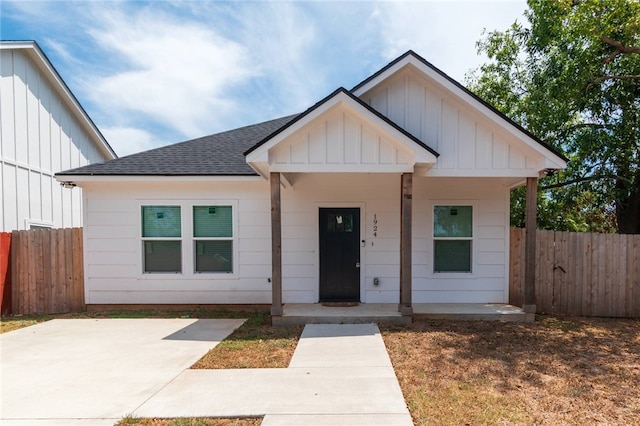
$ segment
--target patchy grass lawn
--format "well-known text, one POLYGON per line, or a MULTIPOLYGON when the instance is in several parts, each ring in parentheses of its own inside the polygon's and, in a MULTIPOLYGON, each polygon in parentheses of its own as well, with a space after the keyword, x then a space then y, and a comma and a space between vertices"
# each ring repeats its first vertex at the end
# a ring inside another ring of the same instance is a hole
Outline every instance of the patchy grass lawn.
POLYGON ((212 349, 190 368, 197 369, 222 369, 245 368, 287 368, 297 345, 304 326, 284 326, 272 327, 269 314, 254 315, 222 342, 212 349))
POLYGON ((262 421, 262 417, 256 418, 178 418, 170 419, 144 418, 126 417, 114 426, 127 426, 131 425, 136 426, 256 426, 260 425, 262 421))
POLYGON ((640 321, 626 319, 566 318, 541 317, 533 324, 449 321, 436 321, 401 327, 381 326, 383 337, 415 424, 419 425, 568 424, 606 424, 625 425, 640 424, 640 321))

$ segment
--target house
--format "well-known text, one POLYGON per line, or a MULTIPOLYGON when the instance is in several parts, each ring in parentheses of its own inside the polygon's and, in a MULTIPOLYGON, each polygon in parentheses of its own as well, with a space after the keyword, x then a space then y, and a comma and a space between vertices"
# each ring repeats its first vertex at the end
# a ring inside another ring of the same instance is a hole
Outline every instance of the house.
POLYGON ((84 188, 86 304, 272 304, 272 315, 282 315, 282 303, 315 303, 328 301, 399 304, 400 312, 410 316, 413 303, 508 303, 509 262, 509 196, 511 189, 565 166, 568 159, 501 114, 411 50, 350 90, 340 88, 302 113, 59 173, 56 178, 84 188))
POLYGON ((82 197, 80 188, 69 190, 62 188, 53 176, 55 172, 116 158, 115 153, 65 83, 37 43, 32 41, 0 41, 0 191, 2 195, 0 202, 0 232, 26 229, 75 227, 82 226, 82 197))

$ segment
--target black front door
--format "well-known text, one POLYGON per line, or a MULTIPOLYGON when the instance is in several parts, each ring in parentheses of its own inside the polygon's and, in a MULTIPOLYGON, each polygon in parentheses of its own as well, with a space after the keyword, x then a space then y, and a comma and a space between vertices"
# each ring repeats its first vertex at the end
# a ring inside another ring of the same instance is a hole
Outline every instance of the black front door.
POLYGON ((319 215, 320 283, 320 301, 360 302, 360 208, 320 208, 319 215))

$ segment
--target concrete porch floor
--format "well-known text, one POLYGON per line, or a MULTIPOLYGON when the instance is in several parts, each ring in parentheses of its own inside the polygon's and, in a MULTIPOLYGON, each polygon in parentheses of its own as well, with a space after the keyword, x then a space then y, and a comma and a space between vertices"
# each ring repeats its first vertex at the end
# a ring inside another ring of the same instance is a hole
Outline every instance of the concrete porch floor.
POLYGON ((353 324, 372 323, 395 324, 409 324, 413 321, 432 319, 467 320, 530 322, 534 321, 534 314, 527 314, 521 308, 506 304, 413 304, 414 316, 403 316, 399 313, 397 304, 377 304, 360 304, 356 306, 348 307, 323 306, 322 304, 283 304, 283 316, 272 317, 273 325, 318 324, 353 324))

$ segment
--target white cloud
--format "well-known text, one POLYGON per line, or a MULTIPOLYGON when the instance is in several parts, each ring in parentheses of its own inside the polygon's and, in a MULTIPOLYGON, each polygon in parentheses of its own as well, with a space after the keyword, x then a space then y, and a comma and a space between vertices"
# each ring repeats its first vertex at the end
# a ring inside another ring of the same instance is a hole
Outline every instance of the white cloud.
POLYGON ((154 148, 157 144, 152 135, 148 132, 139 128, 123 127, 103 127, 101 131, 111 146, 119 157, 125 156, 134 153, 154 148))
POLYGON ((152 13, 145 9, 125 12, 120 10, 101 9, 95 23, 102 23, 100 27, 88 31, 104 51, 103 55, 115 55, 120 61, 119 69, 105 75, 89 78, 86 83, 94 101, 116 113, 117 120, 132 125, 134 121, 155 121, 158 126, 177 130, 185 136, 201 135, 225 120, 236 111, 237 102, 228 95, 229 88, 241 83, 254 74, 247 58, 248 53, 243 46, 220 35, 211 28, 190 20, 156 11, 152 13))
POLYGON ((384 41, 383 52, 388 59, 394 58, 408 50, 412 49, 456 80, 462 82, 466 72, 479 66, 485 59, 477 54, 475 42, 480 39, 483 29, 505 29, 517 19, 521 18, 522 13, 526 8, 525 0, 513 1, 492 1, 412 2, 382 2, 377 4, 375 16, 380 25, 384 41))

